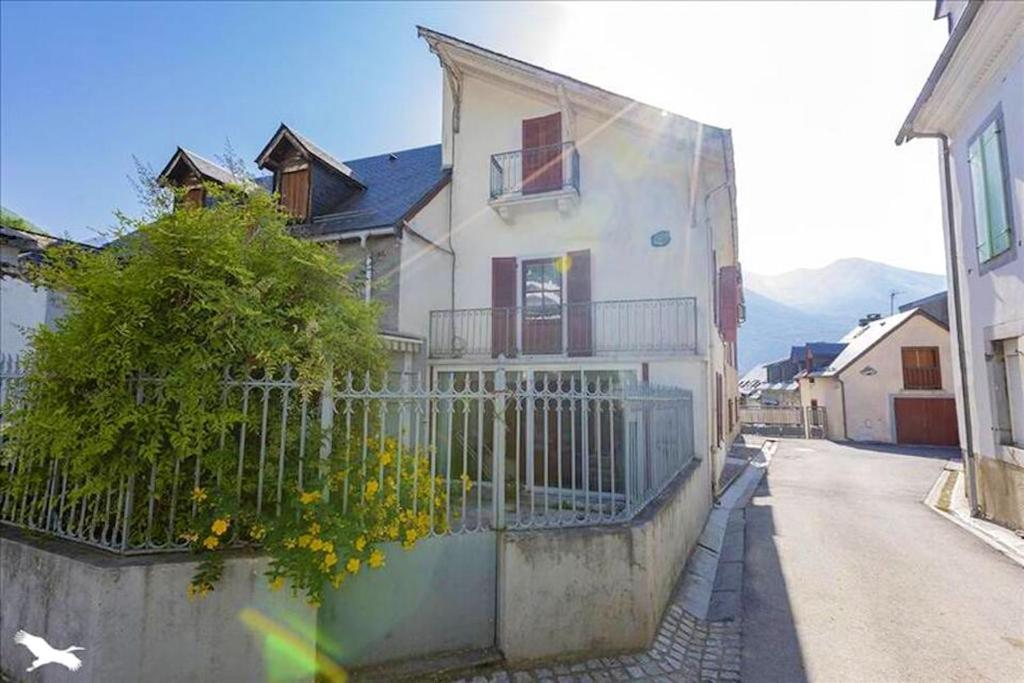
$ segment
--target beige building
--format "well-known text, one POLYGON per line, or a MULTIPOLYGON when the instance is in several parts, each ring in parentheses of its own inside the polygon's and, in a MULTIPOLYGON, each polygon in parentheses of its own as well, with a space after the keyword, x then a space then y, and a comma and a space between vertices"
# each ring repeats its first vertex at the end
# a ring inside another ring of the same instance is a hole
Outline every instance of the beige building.
POLYGON ((918 308, 895 315, 871 321, 854 329, 841 341, 848 346, 823 370, 798 375, 801 404, 804 408, 825 408, 826 432, 829 439, 908 444, 958 445, 948 328, 918 308))
POLYGON ((948 21, 949 39, 897 135, 897 144, 916 138, 938 139, 949 296, 954 379, 968 495, 973 513, 1017 529, 1024 529, 1024 364, 1021 360, 1024 341, 1024 105, 1024 2, 939 0, 934 17, 948 21))

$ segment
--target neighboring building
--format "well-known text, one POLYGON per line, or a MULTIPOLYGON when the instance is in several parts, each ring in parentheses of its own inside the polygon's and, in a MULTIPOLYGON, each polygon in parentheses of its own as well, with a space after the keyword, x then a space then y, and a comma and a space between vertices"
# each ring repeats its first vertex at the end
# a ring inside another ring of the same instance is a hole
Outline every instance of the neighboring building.
POLYGON ((901 305, 899 309, 901 313, 912 309, 919 308, 948 327, 949 323, 948 298, 948 291, 944 291, 901 305))
POLYGON ((63 301, 60 295, 46 288, 33 286, 25 276, 25 266, 31 260, 36 258, 49 246, 60 243, 62 240, 9 221, 10 224, 0 224, 0 356, 12 355, 19 356, 26 350, 32 331, 40 326, 51 325, 63 312, 63 301))
MULTIPOLYGON (((486 379, 501 365, 519 382, 628 383, 646 381, 692 390, 695 452, 710 461, 717 482, 727 446, 738 431, 737 329, 744 317, 741 273, 738 258, 735 180, 731 132, 678 116, 423 27, 418 32, 442 63, 442 144, 342 162, 282 123, 256 160, 272 176, 255 182, 279 193, 284 207, 295 217, 294 234, 336 245, 340 258, 358 263, 367 298, 386 303, 381 334, 392 347, 395 371, 428 374, 435 386, 486 379)), ((163 181, 188 189, 186 201, 206 203, 203 183, 231 181, 231 172, 180 147, 160 175, 163 181)))
POLYGON ((1014 528, 1024 528, 1024 362, 1024 244, 1021 231, 1024 227, 1024 2, 954 2, 939 0, 935 17, 948 19, 950 37, 898 134, 897 145, 912 138, 931 137, 939 140, 952 336, 959 425, 963 441, 968 494, 973 512, 1014 528))
POLYGON ((842 339, 843 350, 826 368, 798 374, 801 403, 805 408, 824 408, 827 419, 827 435, 829 439, 910 444, 958 445, 948 328, 921 309, 914 309, 888 317, 872 320, 855 328, 842 339))

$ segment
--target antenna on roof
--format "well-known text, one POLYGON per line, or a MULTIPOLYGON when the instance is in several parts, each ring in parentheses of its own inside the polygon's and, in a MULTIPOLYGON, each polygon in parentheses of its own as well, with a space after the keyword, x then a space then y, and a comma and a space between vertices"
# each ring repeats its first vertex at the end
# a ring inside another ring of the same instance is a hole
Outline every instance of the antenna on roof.
POLYGON ((892 316, 894 313, 894 301, 896 296, 903 293, 894 289, 889 291, 890 305, 890 311, 889 315, 892 316))

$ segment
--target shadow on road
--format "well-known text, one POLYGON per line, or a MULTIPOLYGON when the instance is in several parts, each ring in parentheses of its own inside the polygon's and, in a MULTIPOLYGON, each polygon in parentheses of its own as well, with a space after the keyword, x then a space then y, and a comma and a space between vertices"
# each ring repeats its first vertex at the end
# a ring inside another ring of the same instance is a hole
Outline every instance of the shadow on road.
POLYGON ((790 605, 790 599, 775 540, 776 532, 771 505, 765 503, 770 494, 770 470, 766 473, 746 510, 746 553, 744 570, 742 680, 772 682, 783 681, 800 683, 807 680, 801 648, 790 605))
POLYGON ((862 442, 845 441, 833 443, 857 450, 868 451, 890 455, 916 457, 943 460, 960 457, 960 452, 957 448, 938 446, 920 446, 862 442))

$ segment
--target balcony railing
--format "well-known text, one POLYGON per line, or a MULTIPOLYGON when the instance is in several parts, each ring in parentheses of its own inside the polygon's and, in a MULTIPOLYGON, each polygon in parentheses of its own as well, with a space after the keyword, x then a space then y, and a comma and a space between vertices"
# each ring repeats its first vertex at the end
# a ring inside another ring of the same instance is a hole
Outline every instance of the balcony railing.
POLYGON ((495 200, 520 196, 524 197, 565 190, 579 191, 579 154, 573 142, 566 142, 558 144, 511 151, 492 155, 490 169, 490 199, 495 200))
POLYGON ((442 310, 431 311, 430 320, 430 354, 432 358, 464 358, 536 356, 540 355, 577 357, 626 353, 672 353, 693 354, 697 353, 696 302, 693 297, 589 302, 555 305, 536 309, 519 307, 442 310))
POLYGON ((903 369, 904 389, 909 390, 942 390, 941 373, 940 367, 936 366, 932 367, 915 367, 905 366, 903 369))

